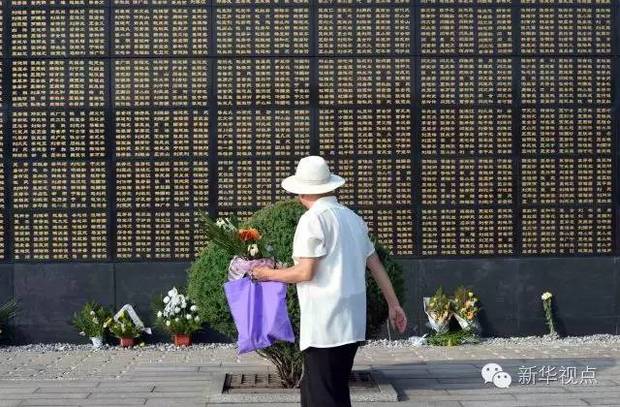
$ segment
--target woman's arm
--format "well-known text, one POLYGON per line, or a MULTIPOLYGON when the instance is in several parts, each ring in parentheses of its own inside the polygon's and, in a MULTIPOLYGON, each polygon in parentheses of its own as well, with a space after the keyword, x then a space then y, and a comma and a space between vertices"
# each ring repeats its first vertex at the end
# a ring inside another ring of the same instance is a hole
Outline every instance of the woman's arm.
POLYGON ((389 307, 389 317, 392 325, 398 329, 400 333, 403 333, 406 327, 407 321, 404 311, 401 307, 388 275, 377 254, 374 253, 368 257, 366 262, 367 266, 370 270, 372 275, 382 292, 389 307))
POLYGON ((312 280, 315 272, 315 268, 318 258, 299 258, 298 264, 284 269, 273 269, 265 267, 260 267, 253 269, 251 274, 253 278, 259 281, 277 281, 290 284, 312 280))

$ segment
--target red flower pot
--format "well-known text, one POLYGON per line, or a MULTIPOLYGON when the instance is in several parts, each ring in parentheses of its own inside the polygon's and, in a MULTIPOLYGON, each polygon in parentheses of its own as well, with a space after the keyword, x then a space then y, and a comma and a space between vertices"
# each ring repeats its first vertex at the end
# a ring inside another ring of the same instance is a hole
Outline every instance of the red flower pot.
POLYGON ((135 344, 135 338, 120 338, 120 345, 123 347, 133 347, 135 344))
POLYGON ((176 346, 190 346, 191 344, 191 336, 186 334, 175 334, 174 337, 174 342, 176 346))

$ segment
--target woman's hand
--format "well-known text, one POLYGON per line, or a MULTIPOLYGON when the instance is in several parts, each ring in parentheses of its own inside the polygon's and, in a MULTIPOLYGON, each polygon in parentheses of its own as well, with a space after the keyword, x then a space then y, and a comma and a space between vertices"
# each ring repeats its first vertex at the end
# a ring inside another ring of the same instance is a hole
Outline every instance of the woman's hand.
POLYGON ((250 274, 251 278, 257 281, 269 281, 269 277, 270 277, 273 270, 273 269, 266 267, 257 267, 252 270, 250 274))
POLYGON ((405 331, 407 323, 406 315, 404 311, 399 304, 394 306, 389 307, 389 318, 393 327, 397 329, 401 334, 405 331))

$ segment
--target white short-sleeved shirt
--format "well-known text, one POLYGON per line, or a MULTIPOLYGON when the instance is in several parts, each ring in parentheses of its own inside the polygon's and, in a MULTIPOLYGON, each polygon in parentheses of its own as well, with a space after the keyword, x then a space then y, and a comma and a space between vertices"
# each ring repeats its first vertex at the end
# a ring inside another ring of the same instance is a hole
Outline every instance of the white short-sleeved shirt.
POLYGON ((368 227, 362 218, 346 207, 338 203, 336 197, 330 196, 318 199, 300 219, 295 232, 293 247, 293 259, 296 265, 299 259, 304 257, 319 258, 315 270, 315 275, 311 281, 296 283, 300 306, 300 347, 302 351, 309 347, 333 347, 365 340, 366 328, 366 287, 365 278, 366 260, 374 251, 374 245, 368 235, 368 227))

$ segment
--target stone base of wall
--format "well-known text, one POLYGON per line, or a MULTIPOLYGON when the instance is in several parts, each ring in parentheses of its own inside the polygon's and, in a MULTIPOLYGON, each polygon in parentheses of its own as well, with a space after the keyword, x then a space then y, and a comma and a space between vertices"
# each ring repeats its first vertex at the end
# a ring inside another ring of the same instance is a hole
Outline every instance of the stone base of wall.
MULTIPOLYGON (((546 328, 540 298, 541 293, 548 290, 554 294, 555 313, 559 332, 566 335, 582 335, 598 333, 620 334, 620 257, 580 257, 538 258, 466 258, 442 259, 398 258, 406 275, 407 299, 405 306, 409 319, 409 327, 404 336, 392 334, 392 338, 418 335, 427 331, 422 305, 422 297, 431 295, 440 284, 450 293, 459 284, 469 285, 474 289, 481 301, 480 321, 486 336, 519 336, 545 334, 546 328)), ((154 295, 166 291, 174 285, 179 287, 185 285, 189 263, 156 262, 151 263, 25 263, 0 265, 0 303, 13 295, 20 303, 20 312, 12 324, 10 341, 18 344, 56 342, 87 343, 87 338, 79 336, 71 324, 71 317, 86 301, 93 300, 115 309, 126 303, 132 303, 146 322, 151 323, 150 302, 154 295)), ((195 341, 227 341, 225 337, 207 329, 196 336, 195 341)), ((168 341, 169 338, 157 334, 148 338, 149 341, 168 341)))

